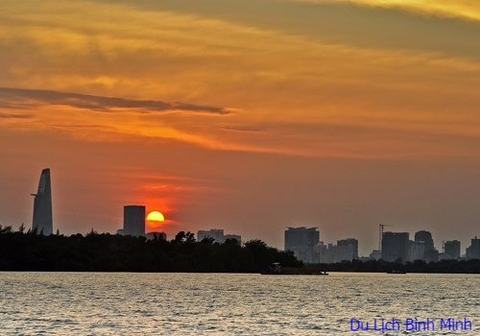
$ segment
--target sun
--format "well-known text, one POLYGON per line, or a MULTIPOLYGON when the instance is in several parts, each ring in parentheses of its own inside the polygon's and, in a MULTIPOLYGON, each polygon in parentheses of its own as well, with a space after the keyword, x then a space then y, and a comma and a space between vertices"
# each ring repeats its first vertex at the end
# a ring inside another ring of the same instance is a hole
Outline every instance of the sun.
POLYGON ((147 221, 159 222, 163 222, 165 219, 162 213, 158 211, 154 210, 156 211, 151 211, 147 216, 147 221))

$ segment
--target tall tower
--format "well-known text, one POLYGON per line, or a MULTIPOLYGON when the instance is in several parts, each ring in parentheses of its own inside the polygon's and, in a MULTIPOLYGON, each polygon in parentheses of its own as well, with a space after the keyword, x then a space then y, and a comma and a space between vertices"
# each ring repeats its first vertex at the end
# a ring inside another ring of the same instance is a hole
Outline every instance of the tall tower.
POLYGON ((53 232, 52 205, 51 186, 51 182, 50 169, 46 168, 42 170, 39 181, 38 189, 36 194, 31 194, 34 198, 34 204, 33 217, 32 230, 45 235, 51 235, 53 232))
POLYGON ((124 224, 123 233, 124 235, 139 236, 145 236, 145 225, 146 211, 146 207, 142 205, 128 205, 124 207, 124 224))

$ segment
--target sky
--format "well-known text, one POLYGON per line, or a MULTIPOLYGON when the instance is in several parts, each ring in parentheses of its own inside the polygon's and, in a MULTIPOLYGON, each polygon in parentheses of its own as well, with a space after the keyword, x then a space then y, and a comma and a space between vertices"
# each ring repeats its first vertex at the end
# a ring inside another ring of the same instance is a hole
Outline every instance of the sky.
POLYGON ((409 0, 395 1, 373 0, 154 0, 28 1, 2 0, 0 10, 0 225, 32 225, 33 197, 42 168, 51 168, 54 225, 61 233, 114 232, 123 226, 123 205, 144 203, 149 211, 160 210, 167 220, 158 228, 149 223, 149 230, 164 230, 171 239, 178 232, 222 227, 226 233, 242 234, 242 240, 261 239, 269 245, 282 248, 286 226, 319 227, 320 239, 328 244, 350 236, 359 239, 360 255, 368 255, 378 244, 378 223, 388 225, 385 230, 413 232, 424 229, 432 232, 437 249, 441 249, 442 241, 456 239, 462 242, 462 253, 480 231, 480 6, 476 0, 409 0))

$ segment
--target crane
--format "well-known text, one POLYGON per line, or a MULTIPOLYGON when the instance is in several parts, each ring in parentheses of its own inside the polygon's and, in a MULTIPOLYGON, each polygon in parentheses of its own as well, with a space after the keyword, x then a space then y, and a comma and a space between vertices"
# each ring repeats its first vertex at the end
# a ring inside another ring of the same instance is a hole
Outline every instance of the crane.
POLYGON ((379 246, 378 250, 381 251, 382 249, 382 241, 384 229, 385 226, 390 226, 392 225, 387 225, 380 223, 379 226, 379 246))

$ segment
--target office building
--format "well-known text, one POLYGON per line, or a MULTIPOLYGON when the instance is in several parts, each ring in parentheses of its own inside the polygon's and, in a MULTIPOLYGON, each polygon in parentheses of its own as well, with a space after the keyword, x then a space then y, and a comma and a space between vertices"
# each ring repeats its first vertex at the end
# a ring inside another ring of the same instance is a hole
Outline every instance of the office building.
POLYGON ((438 260, 438 254, 439 256, 438 250, 435 249, 433 240, 432 235, 429 231, 422 230, 415 233, 415 241, 418 242, 424 242, 425 250, 425 254, 423 258, 421 259, 427 262, 437 262, 438 260))
POLYGON ((209 238, 214 240, 214 242, 221 244, 225 243, 226 240, 236 240, 240 245, 241 243, 241 236, 236 234, 229 234, 225 235, 223 229, 211 229, 209 230, 199 230, 197 233, 197 241, 201 241, 209 238))
POLYGON ((285 232, 285 236, 284 247, 286 251, 292 251, 297 258, 302 261, 306 263, 313 263, 317 262, 316 253, 315 247, 319 244, 319 237, 320 239, 318 228, 314 227, 310 228, 304 227, 300 227, 294 228, 289 226, 285 232))
POLYGON ((445 244, 444 248, 444 252, 449 258, 454 259, 459 259, 460 257, 461 246, 460 241, 456 240, 452 240, 454 241, 446 241, 445 244))
POLYGON ((429 231, 422 230, 416 232, 414 238, 416 242, 424 242, 425 249, 426 251, 435 249, 434 248, 434 245, 432 235, 429 231))
POLYGON ((33 216, 32 231, 40 234, 47 235, 51 235, 53 232, 52 200, 51 191, 51 177, 49 168, 44 168, 41 173, 38 186, 37 193, 30 195, 34 196, 34 203, 33 216))
POLYGON ((422 241, 411 241, 410 239, 409 244, 407 261, 423 260, 425 256, 425 243, 422 241))
MULTIPOLYGON (((351 253, 349 252, 350 253, 343 255, 347 258, 341 260, 350 260, 359 259, 358 252, 358 240, 353 238, 348 238, 341 240, 337 240, 337 246, 341 247, 342 246, 351 246, 351 253)), ((343 249, 346 251, 348 250, 343 249)))
POLYGON ((480 239, 476 238, 478 237, 476 235, 474 239, 471 239, 471 244, 466 250, 466 259, 480 259, 480 239))
POLYGON ((321 240, 314 248, 315 255, 312 263, 338 263, 344 261, 351 261, 358 258, 358 240, 351 238, 347 238, 349 239, 338 240, 336 246, 330 243, 326 245, 321 240))
POLYGON ((146 211, 146 207, 142 205, 128 205, 124 207, 124 223, 122 235, 140 236, 145 236, 145 225, 146 211))
POLYGON ((409 234, 408 232, 384 232, 382 238, 382 259, 389 262, 400 261, 404 262, 408 260, 409 234))

